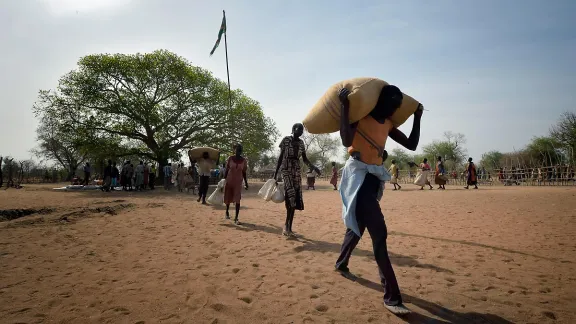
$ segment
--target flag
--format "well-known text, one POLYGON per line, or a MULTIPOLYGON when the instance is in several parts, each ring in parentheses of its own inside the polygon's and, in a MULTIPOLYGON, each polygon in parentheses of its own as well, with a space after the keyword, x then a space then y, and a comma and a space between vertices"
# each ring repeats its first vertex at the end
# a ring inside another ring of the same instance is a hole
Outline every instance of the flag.
POLYGON ((215 51, 218 47, 220 43, 222 36, 222 35, 226 33, 226 20, 225 13, 222 20, 221 26, 219 31, 217 40, 213 48, 210 53, 210 56, 212 56, 215 51))

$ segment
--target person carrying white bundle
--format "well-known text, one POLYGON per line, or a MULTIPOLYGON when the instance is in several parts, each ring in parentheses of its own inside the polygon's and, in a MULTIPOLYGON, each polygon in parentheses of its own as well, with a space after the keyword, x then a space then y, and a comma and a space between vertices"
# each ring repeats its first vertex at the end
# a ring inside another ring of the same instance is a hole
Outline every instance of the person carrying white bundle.
POLYGON ((420 169, 419 173, 416 178, 414 184, 421 187, 420 191, 421 190, 425 187, 423 186, 428 185, 430 190, 434 189, 433 188, 428 178, 431 169, 429 164, 427 158, 424 158, 423 163, 420 164, 420 169))

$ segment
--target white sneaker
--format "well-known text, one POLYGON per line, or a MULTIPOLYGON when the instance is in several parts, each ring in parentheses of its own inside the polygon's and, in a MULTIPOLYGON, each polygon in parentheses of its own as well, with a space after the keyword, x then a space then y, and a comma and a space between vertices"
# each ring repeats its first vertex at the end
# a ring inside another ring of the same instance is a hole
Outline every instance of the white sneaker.
POLYGON ((395 306, 385 305, 385 306, 389 311, 396 315, 401 316, 406 315, 411 313, 411 311, 403 305, 402 304, 400 305, 393 305, 395 306))

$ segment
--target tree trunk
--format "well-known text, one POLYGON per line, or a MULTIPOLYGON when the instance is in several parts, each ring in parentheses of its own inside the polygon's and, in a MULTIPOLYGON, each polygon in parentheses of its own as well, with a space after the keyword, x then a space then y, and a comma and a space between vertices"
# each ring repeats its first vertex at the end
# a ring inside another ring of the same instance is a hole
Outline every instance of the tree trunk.
POLYGON ((166 158, 160 157, 155 161, 159 163, 157 170, 158 168, 158 175, 156 178, 156 185, 162 185, 164 180, 164 165, 165 167, 168 163, 168 159, 166 158))

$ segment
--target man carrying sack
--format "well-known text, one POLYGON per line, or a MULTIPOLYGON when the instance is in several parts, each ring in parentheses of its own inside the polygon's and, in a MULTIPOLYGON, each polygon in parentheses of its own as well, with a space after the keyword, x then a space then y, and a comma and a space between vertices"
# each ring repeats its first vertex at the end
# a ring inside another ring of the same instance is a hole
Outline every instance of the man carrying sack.
POLYGON ((416 150, 420 135, 420 121, 423 109, 419 103, 414 114, 414 124, 409 137, 396 128, 391 119, 393 115, 402 104, 403 94, 397 87, 385 84, 380 93, 375 107, 355 123, 350 123, 350 103, 348 99, 350 92, 347 88, 340 89, 339 98, 341 104, 340 123, 340 133, 343 145, 347 147, 350 157, 343 170, 341 183, 339 191, 343 202, 342 217, 347 228, 340 254, 335 266, 337 271, 341 272, 346 278, 354 278, 348 268, 349 258, 367 227, 372 239, 375 259, 378 265, 382 285, 384 289, 384 304, 388 310, 397 315, 407 315, 411 312, 403 305, 402 298, 396 277, 387 250, 387 229, 379 203, 383 194, 384 182, 390 180, 390 175, 383 164, 387 154, 384 148, 388 137, 410 150, 416 150))

